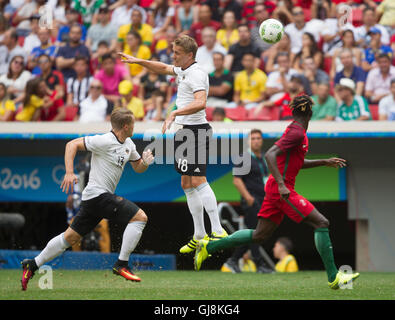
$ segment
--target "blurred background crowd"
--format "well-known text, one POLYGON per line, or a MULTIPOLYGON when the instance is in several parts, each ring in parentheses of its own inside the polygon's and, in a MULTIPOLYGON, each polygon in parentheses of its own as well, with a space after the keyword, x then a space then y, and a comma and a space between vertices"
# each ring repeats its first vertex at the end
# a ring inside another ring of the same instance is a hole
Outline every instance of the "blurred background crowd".
POLYGON ((214 121, 287 120, 292 116, 288 106, 291 99, 302 92, 312 96, 315 103, 313 120, 341 121, 356 120, 395 120, 395 0, 279 0, 139 0, 0 0, 0 121, 73 121, 88 122, 107 121, 113 108, 130 108, 138 121, 162 121, 174 107, 177 90, 174 77, 154 74, 137 65, 124 65, 116 54, 120 51, 140 58, 172 63, 172 43, 179 34, 189 34, 199 43, 196 60, 209 74, 210 88, 207 104, 207 118, 214 121), (260 23, 269 18, 274 18, 283 22, 285 33, 281 40, 273 46, 261 41, 258 31, 260 23))

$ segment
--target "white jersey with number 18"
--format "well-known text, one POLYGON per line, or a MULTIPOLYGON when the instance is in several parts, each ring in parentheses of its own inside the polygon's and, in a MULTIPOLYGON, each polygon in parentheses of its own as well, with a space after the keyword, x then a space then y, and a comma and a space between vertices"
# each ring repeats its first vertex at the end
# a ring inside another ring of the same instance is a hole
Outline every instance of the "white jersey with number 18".
MULTIPOLYGON (((195 62, 184 70, 179 67, 172 67, 177 76, 176 82, 178 87, 176 103, 177 109, 181 109, 185 107, 189 104, 194 100, 194 93, 201 91, 205 91, 207 97, 209 89, 209 81, 208 74, 195 62)), ((176 117, 175 123, 182 125, 195 125, 207 123, 205 108, 193 114, 185 115, 176 117)))

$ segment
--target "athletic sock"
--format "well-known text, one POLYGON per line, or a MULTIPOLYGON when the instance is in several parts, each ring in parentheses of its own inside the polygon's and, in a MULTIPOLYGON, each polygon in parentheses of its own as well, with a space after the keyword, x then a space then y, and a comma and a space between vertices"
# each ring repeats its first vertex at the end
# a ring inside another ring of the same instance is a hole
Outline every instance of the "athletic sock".
POLYGON ((211 224, 211 228, 212 232, 214 232, 219 235, 223 233, 223 229, 221 225, 219 217, 216 197, 212 189, 208 183, 203 183, 196 188, 200 197, 202 203, 209 217, 211 224))
POLYGON ((316 228, 314 234, 314 239, 316 248, 320 255, 326 270, 329 282, 333 282, 335 279, 338 271, 335 265, 334 260, 333 251, 328 228, 316 228))
POLYGON ((62 233, 52 239, 48 242, 46 246, 36 258, 34 259, 37 266, 39 268, 44 264, 49 261, 50 261, 61 254, 68 248, 70 247, 70 244, 66 241, 64 237, 64 233, 62 233))
POLYGON ((232 234, 224 238, 218 240, 210 241, 207 245, 206 250, 207 248, 208 253, 212 253, 217 251, 220 250, 236 247, 241 245, 248 244, 253 242, 252 237, 254 229, 244 229, 235 232, 232 234))
POLYGON ((194 227, 194 237, 198 240, 203 239, 206 234, 204 223, 204 219, 203 204, 198 192, 195 188, 189 188, 184 190, 186 197, 189 210, 192 216, 194 227))
POLYGON ((122 243, 120 252, 119 256, 119 260, 125 261, 129 261, 129 259, 130 255, 136 247, 141 237, 146 224, 146 222, 140 221, 129 222, 125 229, 123 235, 122 243))

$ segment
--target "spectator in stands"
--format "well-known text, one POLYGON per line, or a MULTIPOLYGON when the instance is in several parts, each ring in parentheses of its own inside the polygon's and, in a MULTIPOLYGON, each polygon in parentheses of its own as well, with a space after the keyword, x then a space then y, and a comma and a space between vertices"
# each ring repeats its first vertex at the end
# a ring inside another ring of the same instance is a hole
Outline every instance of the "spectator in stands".
MULTIPOLYGON (((138 58, 149 60, 151 57, 151 52, 149 48, 142 43, 142 39, 139 33, 132 29, 128 34, 126 40, 127 46, 124 51, 125 54, 132 55, 138 58)), ((130 74, 132 77, 134 85, 139 85, 141 79, 147 72, 147 70, 141 66, 137 64, 128 64, 130 74)))
POLYGON ((354 34, 353 30, 344 30, 342 33, 342 47, 336 48, 333 53, 331 66, 330 71, 330 75, 332 79, 335 77, 336 73, 341 71, 344 67, 342 63, 340 58, 340 54, 344 49, 348 49, 352 52, 353 58, 353 62, 355 66, 361 67, 362 65, 363 50, 357 46, 355 41, 354 34))
POLYGON ((217 42, 227 50, 229 50, 230 46, 238 42, 239 40, 239 36, 237 28, 236 20, 235 15, 232 11, 228 11, 223 14, 222 28, 217 31, 216 36, 217 42))
POLYGON ((306 77, 310 84, 311 89, 314 95, 315 93, 316 95, 317 91, 318 84, 323 83, 328 83, 328 85, 330 81, 329 77, 326 72, 318 68, 313 58, 314 57, 307 57, 303 59, 302 64, 302 74, 306 77))
POLYGON ((230 47, 228 53, 225 58, 225 68, 229 70, 233 73, 243 70, 242 59, 245 54, 248 53, 252 54, 254 57, 254 64, 255 68, 259 67, 261 63, 260 57, 261 53, 260 49, 252 42, 251 37, 251 32, 246 24, 242 24, 238 26, 239 38, 240 38, 238 42, 230 47))
POLYGON ((68 43, 71 39, 70 40, 71 36, 70 34, 71 30, 72 27, 77 25, 80 27, 81 31, 80 41, 85 42, 87 33, 87 28, 79 23, 79 14, 75 9, 69 8, 66 12, 66 16, 67 24, 62 26, 59 30, 58 33, 56 42, 59 44, 60 43, 68 43))
POLYGON ((321 120, 332 121, 336 118, 337 103, 334 97, 330 95, 330 87, 329 83, 318 83, 317 85, 316 94, 311 97, 314 102, 313 108, 312 106, 313 114, 311 120, 321 120))
POLYGON ((381 53, 388 54, 392 61, 393 53, 392 49, 390 46, 382 44, 381 37, 381 30, 373 26, 368 33, 371 39, 369 46, 365 49, 364 54, 364 59, 362 63, 362 68, 367 72, 374 68, 378 66, 376 60, 376 56, 380 55, 381 53))
POLYGON ((293 6, 294 6, 292 1, 290 0, 284 0, 282 1, 277 1, 276 7, 273 12, 272 17, 275 19, 279 20, 284 25, 288 25, 295 21, 292 11, 293 6))
POLYGON ((366 78, 366 72, 362 68, 355 65, 353 59, 354 58, 351 49, 344 49, 340 52, 339 56, 341 63, 343 66, 343 70, 337 72, 334 79, 334 84, 338 84, 342 78, 348 78, 352 80, 356 85, 356 95, 363 95, 366 78))
POLYGON ((365 95, 369 102, 373 104, 377 104, 381 99, 390 93, 390 84, 391 80, 395 78, 395 66, 391 66, 391 58, 387 54, 383 53, 377 57, 378 67, 373 69, 368 73, 366 81, 365 91, 365 95))
POLYGON ((172 26, 169 26, 166 32, 166 38, 158 41, 158 45, 156 47, 155 52, 161 62, 168 64, 172 64, 173 62, 173 51, 172 44, 176 38, 177 37, 177 33, 176 29, 172 26), (159 46, 160 42, 162 44, 159 46))
POLYGON ((125 80, 119 84, 119 93, 121 97, 115 105, 115 108, 126 108, 130 110, 133 114, 136 120, 143 120, 145 114, 143 105, 143 101, 140 98, 133 96, 133 85, 131 81, 125 80))
POLYGON ((5 32, 2 46, 0 46, 0 74, 3 74, 7 72, 10 62, 14 56, 22 56, 24 59, 24 61, 26 64, 27 58, 26 52, 18 44, 18 36, 14 28, 10 28, 5 32))
POLYGON ((57 47, 50 42, 50 30, 46 28, 39 28, 38 32, 38 36, 40 43, 39 45, 33 48, 28 57, 28 67, 32 72, 34 74, 40 74, 40 68, 38 64, 38 58, 43 54, 47 54, 54 63, 55 59, 57 47))
POLYGON ((180 4, 177 9, 175 17, 175 24, 177 32, 178 33, 184 34, 188 34, 191 27, 194 22, 195 24, 198 20, 198 7, 194 5, 192 0, 180 0, 180 4))
MULTIPOLYGON (((166 80, 166 76, 153 72, 148 70, 148 73, 142 77, 141 82, 139 87, 138 98, 143 101, 144 109, 147 114, 146 119, 160 121, 164 119, 164 115, 165 107, 169 101, 168 92, 169 86, 166 80)), ((154 56, 151 59, 151 61, 158 61, 158 57, 154 56)))
POLYGON ((293 58, 294 54, 291 53, 291 44, 289 35, 286 33, 284 33, 280 41, 270 47, 263 55, 267 56, 267 60, 265 64, 265 71, 269 74, 274 71, 278 70, 278 65, 277 60, 276 60, 280 52, 281 53, 286 53, 289 57, 293 58))
POLYGON ((83 56, 89 61, 90 57, 90 53, 88 48, 83 44, 81 43, 82 31, 80 24, 75 24, 70 27, 69 37, 70 36, 69 42, 64 46, 60 47, 56 57, 56 65, 57 69, 61 71, 65 79, 71 78, 76 76, 75 72, 73 68, 76 61, 76 56, 83 56))
POLYGON ((110 18, 111 14, 107 6, 99 9, 97 17, 97 23, 93 24, 89 27, 87 35, 87 39, 85 43, 90 50, 93 54, 97 51, 98 45, 101 41, 106 41, 109 45, 111 51, 115 51, 117 42, 116 38, 118 30, 112 23, 111 25, 110 18))
POLYGON ((81 15, 84 26, 88 29, 91 25, 92 23, 96 23, 95 18, 97 18, 96 14, 97 15, 101 6, 105 6, 105 1, 103 0, 87 0, 83 1, 79 0, 73 0, 71 6, 74 9, 81 15))
POLYGON ((150 7, 151 11, 149 15, 150 17, 149 21, 153 29, 155 39, 159 39, 164 36, 166 31, 168 27, 172 22, 175 15, 175 11, 174 6, 169 5, 169 0, 154 0, 150 7))
POLYGON ((212 19, 220 23, 223 19, 224 13, 228 11, 232 11, 233 12, 235 16, 237 21, 240 21, 241 19, 242 6, 239 1, 233 0, 207 0, 203 3, 208 4, 211 9, 212 13, 212 19))
POLYGON ((39 23, 40 15, 36 14, 30 17, 31 31, 25 38, 23 44, 23 48, 28 56, 28 54, 30 54, 33 49, 34 48, 40 45, 40 40, 38 36, 39 29, 39 23))
POLYGON ((94 78, 99 80, 102 84, 102 93, 106 99, 114 104, 119 98, 119 94, 118 89, 119 83, 124 80, 131 80, 126 66, 122 64, 117 64, 115 58, 110 54, 105 54, 101 60, 101 69, 94 74, 94 78))
POLYGON ((355 94, 356 87, 354 81, 350 79, 346 78, 342 78, 336 88, 338 100, 336 120, 337 121, 359 120, 360 121, 367 120, 371 119, 368 103, 364 97, 355 94))
POLYGON ((395 28, 395 7, 393 3, 393 0, 383 0, 380 4, 376 9, 376 13, 378 14, 379 24, 385 26, 390 33, 393 34, 393 28, 395 28))
POLYGON ((143 23, 143 17, 139 9, 133 9, 131 16, 131 23, 129 24, 123 25, 119 27, 118 34, 118 51, 128 51, 128 45, 126 39, 130 31, 135 31, 139 33, 141 37, 142 43, 147 46, 151 46, 153 39, 153 35, 152 28, 149 24, 143 23))
POLYGON ((81 102, 78 107, 78 111, 76 117, 75 115, 74 121, 78 121, 82 123, 95 122, 100 122, 109 121, 113 106, 102 94, 102 85, 101 81, 97 79, 93 79, 89 87, 89 93, 88 97, 81 102))
POLYGON ((75 77, 71 77, 66 80, 67 88, 67 95, 66 106, 72 106, 76 107, 88 96, 89 92, 90 85, 93 79, 93 77, 89 74, 88 67, 88 62, 87 58, 82 56, 77 56, 74 61, 73 68, 75 73, 75 77))
POLYGON ((292 12, 293 22, 289 24, 284 27, 284 31, 289 35, 291 35, 290 40, 291 38, 291 49, 292 53, 297 54, 302 50, 303 44, 303 33, 308 32, 315 36, 313 37, 317 43, 319 39, 319 32, 314 26, 311 21, 306 23, 304 13, 302 7, 293 7, 292 12))
POLYGON ((125 0, 123 5, 115 9, 112 14, 111 22, 117 29, 123 25, 127 25, 132 23, 132 11, 136 9, 137 10, 141 13, 141 23, 145 24, 147 20, 147 14, 145 10, 145 9, 138 5, 138 0, 125 0))
POLYGON ((313 35, 309 32, 305 32, 302 37, 302 46, 301 50, 297 53, 295 55, 292 62, 292 67, 299 72, 302 72, 303 68, 302 67, 302 63, 305 58, 312 57, 315 64, 317 68, 321 68, 323 61, 323 54, 319 49, 313 35))
POLYGON ((295 258, 291 253, 293 248, 293 244, 289 238, 285 237, 281 237, 277 239, 277 240, 273 248, 273 256, 280 261, 276 262, 275 268, 276 272, 298 272, 299 268, 297 262, 295 258))
POLYGON ((372 7, 368 7, 363 10, 363 25, 359 26, 360 27, 355 28, 354 33, 355 31, 355 37, 357 45, 367 48, 369 46, 370 38, 368 32, 374 27, 380 30, 381 34, 381 40, 384 45, 389 45, 390 41, 390 36, 388 32, 385 27, 381 25, 376 23, 376 16, 375 11, 372 7))
POLYGON ((53 9, 54 27, 55 36, 57 36, 59 29, 63 26, 67 24, 66 12, 68 7, 69 1, 70 0, 58 0, 53 9))
POLYGON ((247 110, 253 109, 261 102, 266 98, 266 84, 267 78, 266 74, 255 66, 255 58, 254 54, 250 53, 244 53, 242 60, 242 64, 244 69, 237 74, 234 81, 234 93, 233 100, 236 106, 243 106, 247 110))
POLYGON ((207 101, 207 106, 212 107, 224 107, 233 100, 233 78, 232 74, 228 70, 224 68, 224 63, 225 55, 220 52, 213 52, 213 61, 215 69, 212 73, 209 74, 209 89, 207 101))
POLYGON ((325 56, 333 56, 334 50, 342 46, 342 39, 341 37, 344 30, 352 30, 354 33, 354 26, 349 22, 345 23, 344 14, 345 14, 344 9, 341 4, 336 7, 336 18, 329 18, 325 20, 324 28, 321 33, 324 42, 323 49, 325 56))
POLYGON ((202 32, 202 39, 203 43, 202 46, 199 46, 197 51, 195 60, 200 66, 204 70, 208 73, 214 72, 215 68, 213 61, 213 52, 220 52, 225 55, 228 51, 216 41, 216 30, 211 27, 205 27, 202 32))
POLYGON ((204 28, 209 26, 214 28, 217 32, 221 27, 221 23, 212 19, 212 12, 210 6, 206 4, 203 4, 199 6, 198 22, 192 24, 189 35, 195 39, 199 47, 203 44, 201 36, 202 31, 204 28))
POLYGON ((0 122, 5 121, 11 121, 13 118, 16 109, 15 106, 14 102, 9 96, 7 92, 7 88, 5 84, 0 82, 0 122))
POLYGON ((289 53, 281 52, 277 55, 278 70, 274 71, 269 74, 266 86, 267 86, 267 95, 270 97, 274 95, 274 94, 286 92, 288 91, 288 83, 293 75, 298 74, 298 72, 290 67, 290 58, 288 54, 289 53))
POLYGON ((25 0, 23 5, 17 9, 16 13, 15 14, 12 18, 12 24, 17 27, 16 28, 18 36, 26 37, 31 31, 31 22, 30 17, 36 13, 40 2, 40 5, 46 1, 40 0, 41 1, 29 0, 25 0))
POLYGON ((55 100, 62 99, 65 97, 65 84, 63 76, 61 72, 57 70, 53 69, 53 63, 50 56, 46 54, 43 54, 38 57, 38 65, 41 71, 40 77, 44 80, 50 92, 51 96, 52 96, 53 91, 56 91, 56 95, 54 97, 55 100))
POLYGON ((91 70, 97 70, 101 69, 102 61, 102 57, 107 54, 111 54, 110 48, 108 42, 104 41, 99 41, 96 52, 93 53, 90 60, 91 70))
POLYGON ((22 102, 23 98, 24 91, 27 83, 32 77, 31 73, 29 71, 25 70, 25 66, 23 56, 16 55, 12 58, 8 68, 8 72, 1 75, 0 78, 0 83, 3 83, 7 87, 7 91, 16 104, 22 102))
POLYGON ((288 92, 277 95, 274 99, 268 100, 258 105, 254 112, 255 115, 258 115, 263 108, 267 108, 278 107, 280 108, 280 115, 279 120, 288 120, 293 119, 292 112, 289 106, 290 102, 297 96, 304 93, 303 80, 301 75, 296 74, 291 77, 288 86, 287 84, 288 92))
POLYGON ((324 20, 334 15, 336 6, 336 3, 331 1, 332 0, 313 0, 311 6, 311 20, 315 19, 324 20))
POLYGON ((387 120, 394 121, 395 119, 395 78, 391 80, 390 93, 390 94, 382 98, 379 102, 379 120, 387 120))
POLYGON ((53 105, 53 100, 50 99, 50 95, 47 87, 44 80, 37 78, 33 78, 27 82, 24 94, 23 103, 23 107, 21 111, 16 115, 15 119, 18 121, 39 121, 41 114, 41 108, 48 108, 53 105))
POLYGON ((253 43, 258 47, 262 54, 261 55, 262 60, 267 60, 269 48, 273 47, 272 46, 261 39, 259 32, 259 28, 261 23, 265 20, 269 18, 270 18, 269 12, 268 11, 263 3, 257 3, 254 7, 253 11, 254 15, 253 17, 255 21, 254 25, 251 29, 250 23, 249 25, 251 30, 251 35, 253 43))
POLYGON ((226 117, 226 112, 224 108, 222 107, 217 107, 213 110, 212 117, 212 121, 221 122, 225 122, 230 123, 228 122, 233 122, 232 120, 226 117))
POLYGON ((0 13, 0 46, 3 45, 4 34, 8 28, 8 21, 3 14, 0 13))

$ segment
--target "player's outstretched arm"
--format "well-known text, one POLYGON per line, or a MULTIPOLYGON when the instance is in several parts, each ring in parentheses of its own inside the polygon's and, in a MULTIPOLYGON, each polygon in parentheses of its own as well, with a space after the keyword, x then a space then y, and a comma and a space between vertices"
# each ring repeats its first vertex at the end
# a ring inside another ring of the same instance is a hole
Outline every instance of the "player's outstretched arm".
POLYGON ((132 64, 138 64, 151 71, 159 74, 170 75, 175 75, 172 65, 169 65, 158 61, 154 61, 136 58, 136 57, 122 53, 123 52, 118 52, 118 54, 121 58, 122 60, 121 61, 125 63, 132 64))
POLYGON ((265 153, 265 157, 269 170, 276 181, 278 185, 279 193, 282 199, 287 200, 290 194, 290 193, 289 189, 285 186, 285 183, 283 178, 278 168, 277 163, 277 156, 284 152, 276 145, 274 145, 265 153))
POLYGON ((69 188, 72 194, 74 188, 74 184, 78 182, 78 179, 74 173, 74 168, 73 164, 77 151, 84 151, 86 150, 83 138, 81 137, 68 142, 66 145, 64 160, 65 158, 65 166, 66 172, 62 183, 60 187, 62 190, 62 192, 68 193, 69 188))
POLYGON ((150 149, 147 149, 149 150, 143 152, 142 157, 137 161, 131 162, 131 164, 135 172, 140 173, 142 173, 146 171, 149 165, 153 163, 154 159, 154 157, 150 149))
POLYGON ((341 158, 332 157, 334 158, 311 160, 305 159, 303 164, 302 169, 312 168, 320 166, 325 166, 337 168, 342 168, 346 166, 346 160, 345 160, 341 158))

